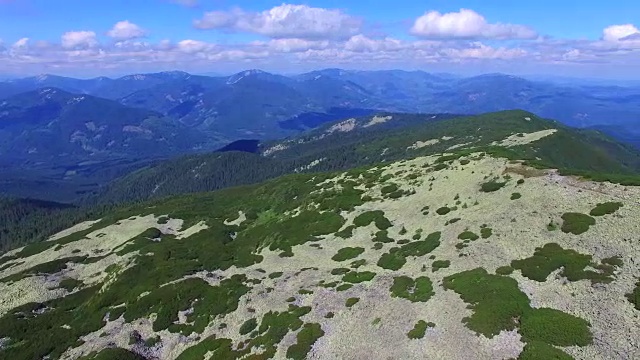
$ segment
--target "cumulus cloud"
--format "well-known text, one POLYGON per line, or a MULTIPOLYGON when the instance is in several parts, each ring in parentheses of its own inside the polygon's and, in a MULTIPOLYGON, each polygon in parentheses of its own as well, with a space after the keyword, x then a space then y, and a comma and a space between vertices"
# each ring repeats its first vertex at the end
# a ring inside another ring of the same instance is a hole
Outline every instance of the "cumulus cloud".
POLYGON ((206 42, 195 40, 188 39, 180 41, 177 45, 177 49, 182 52, 192 54, 197 53, 201 53, 208 50, 211 50, 215 45, 206 42))
POLYGON ((92 47, 98 44, 95 32, 91 31, 71 31, 63 34, 61 38, 61 47, 68 49, 83 47, 92 47))
POLYGON ((388 37, 383 39, 372 39, 365 36, 361 34, 359 34, 352 37, 345 43, 344 48, 349 51, 358 52, 367 52, 390 51, 402 49, 405 46, 402 41, 388 37))
POLYGON ((241 9, 236 9, 229 11, 214 11, 205 13, 202 19, 194 21, 194 27, 201 29, 218 29, 230 31, 255 33, 273 38, 327 39, 342 39, 347 38, 358 33, 362 25, 362 21, 336 9, 315 8, 304 5, 283 4, 269 10, 258 12, 248 12, 241 9))
POLYGON ((462 9, 458 12, 452 12, 443 14, 437 11, 431 11, 416 19, 413 26, 410 31, 414 36, 429 38, 464 38, 471 39, 475 38, 498 39, 531 39, 537 37, 537 33, 532 29, 526 26, 513 24, 489 23, 483 16, 472 10, 466 9, 462 9))
POLYGON ((637 39, 640 34, 640 30, 635 26, 631 24, 625 24, 623 25, 613 25, 608 27, 603 30, 602 40, 612 42, 637 39))
POLYGON ((127 20, 125 20, 116 23, 107 33, 108 36, 118 40, 128 40, 143 37, 146 35, 146 31, 139 26, 127 20))

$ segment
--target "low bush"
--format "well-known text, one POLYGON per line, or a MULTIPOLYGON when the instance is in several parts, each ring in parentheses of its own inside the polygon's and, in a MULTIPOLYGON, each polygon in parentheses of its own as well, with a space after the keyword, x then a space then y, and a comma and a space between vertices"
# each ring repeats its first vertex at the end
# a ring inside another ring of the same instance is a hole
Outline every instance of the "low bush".
POLYGON ((561 229, 564 233, 571 233, 575 235, 578 235, 588 231, 590 226, 595 225, 596 221, 593 217, 580 213, 566 213, 562 215, 563 223, 561 229))

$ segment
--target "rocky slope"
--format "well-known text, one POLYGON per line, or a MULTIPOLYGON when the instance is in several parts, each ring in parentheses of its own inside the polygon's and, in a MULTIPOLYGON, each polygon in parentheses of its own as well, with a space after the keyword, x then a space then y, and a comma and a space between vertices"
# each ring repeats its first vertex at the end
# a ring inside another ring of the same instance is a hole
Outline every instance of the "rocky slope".
MULTIPOLYGON (((70 359, 285 359, 370 359, 373 353, 379 359, 603 359, 640 357, 638 282, 640 275, 640 187, 592 182, 526 166, 521 162, 474 152, 463 155, 432 155, 339 173, 289 175, 262 184, 167 199, 123 209, 99 220, 82 223, 43 242, 7 253, 0 260, 0 357, 15 359, 57 358, 70 359)), ((554 135, 552 129, 505 138, 495 146, 524 147, 554 135)))

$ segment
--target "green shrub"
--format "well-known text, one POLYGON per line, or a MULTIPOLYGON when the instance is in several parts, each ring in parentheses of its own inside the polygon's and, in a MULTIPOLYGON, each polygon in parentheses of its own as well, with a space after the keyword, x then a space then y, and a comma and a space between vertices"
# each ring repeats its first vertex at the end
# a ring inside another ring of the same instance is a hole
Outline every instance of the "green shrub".
POLYGON ((544 308, 538 308, 527 311, 521 319, 520 324, 520 333, 524 341, 538 341, 557 346, 585 346, 592 343, 592 335, 589 329, 589 323, 585 320, 563 312, 554 309, 544 308))
POLYGON ((426 302, 434 295, 432 282, 428 277, 424 276, 415 279, 405 276, 394 277, 394 282, 390 289, 392 297, 398 297, 406 299, 412 302, 426 302))
POLYGON ((509 266, 501 266, 496 269, 496 274, 501 275, 510 275, 514 271, 513 267, 509 266))
POLYGON ((287 359, 302 360, 307 359, 307 355, 316 341, 325 334, 321 327, 321 325, 316 323, 305 324, 296 337, 297 343, 290 346, 287 350, 286 355, 287 359))
POLYGON ((496 180, 492 180, 481 184, 481 191, 484 192, 494 192, 500 189, 506 185, 506 182, 497 182, 496 180))
POLYGON ((510 199, 512 200, 516 200, 521 198, 521 194, 519 193, 512 193, 510 199))
POLYGON ((620 202, 607 202, 605 203, 599 203, 595 208, 590 211, 590 215, 593 216, 602 216, 614 213, 622 207, 624 205, 620 202))
POLYGON ((335 236, 345 239, 349 238, 353 236, 353 231, 355 230, 356 226, 354 225, 349 225, 344 229, 335 233, 335 236))
POLYGON ((492 228, 486 227, 482 227, 480 233, 481 231, 481 237, 484 239, 486 239, 492 236, 492 228))
POLYGON ((517 181, 517 185, 521 185, 524 184, 525 180, 524 179, 520 179, 517 181))
POLYGON ((389 220, 384 216, 384 212, 380 210, 373 211, 368 211, 363 213, 359 215, 354 219, 353 224, 357 227, 363 227, 368 225, 374 222, 376 226, 381 230, 385 230, 392 226, 389 220))
POLYGON ((464 240, 474 241, 480 238, 478 235, 470 231, 465 231, 461 233, 460 233, 457 239, 464 240))
POLYGON ((519 354, 518 360, 574 360, 574 358, 563 351, 543 342, 534 341, 526 343, 524 348, 520 355, 519 354))
POLYGON ((398 190, 398 186, 395 184, 389 184, 391 185, 384 186, 381 190, 381 194, 384 195, 392 193, 397 191, 398 190))
POLYGON ((382 255, 376 265, 384 269, 392 270, 396 271, 402 268, 406 262, 406 258, 399 252, 397 251, 392 253, 386 253, 382 255))
POLYGON ((540 248, 537 248, 533 256, 525 259, 512 261, 511 266, 522 271, 522 275, 535 281, 544 282, 551 273, 562 268, 560 275, 565 277, 570 281, 576 281, 588 279, 594 282, 609 282, 613 280, 613 268, 609 267, 603 268, 592 262, 592 256, 578 253, 574 250, 566 250, 556 243, 549 243, 540 248), (591 267, 602 268, 603 272, 597 272, 590 270, 586 270, 587 267, 591 267))
POLYGON ((345 283, 346 284, 342 284, 336 287, 336 289, 338 292, 345 291, 353 287, 353 284, 349 284, 345 283))
POLYGON ((422 320, 420 320, 415 324, 413 329, 408 332, 407 335, 410 339, 421 339, 425 336, 428 325, 426 321, 422 320))
POLYGON ((347 308, 351 308, 352 307, 360 301, 360 299, 358 298, 352 297, 354 298, 348 298, 346 301, 345 305, 347 308))
POLYGON ((372 280, 375 276, 376 274, 372 272, 367 271, 363 272, 359 272, 351 271, 343 276, 342 280, 345 282, 352 283, 359 283, 368 281, 372 280))
POLYGON ((381 243, 390 243, 394 242, 394 239, 390 238, 388 235, 388 231, 386 230, 381 230, 377 231, 373 240, 374 242, 381 243))
POLYGON ((449 207, 445 206, 436 210, 436 213, 440 215, 444 215, 448 214, 451 210, 449 207))
POLYGON ((337 253, 337 254, 332 257, 332 260, 340 262, 340 261, 344 261, 356 258, 357 257, 362 254, 365 250, 364 248, 360 247, 347 247, 340 249, 337 253))
POLYGON ((448 268, 450 265, 450 261, 448 260, 437 260, 433 262, 432 267, 432 271, 434 272, 442 268, 448 268))
POLYGON ((595 224, 595 219, 592 217, 584 214, 578 213, 566 213, 562 215, 563 223, 561 229, 564 233, 571 233, 575 235, 578 235, 588 231, 589 227, 595 224))
POLYGON ((452 290, 459 294, 465 303, 470 304, 474 314, 463 320, 468 328, 489 338, 493 337, 504 330, 514 330, 518 323, 517 319, 529 309, 529 299, 518 287, 517 281, 509 277, 488 274, 485 269, 479 268, 444 277, 443 286, 447 289, 452 290))
POLYGON ((61 280, 58 286, 60 288, 62 288, 70 292, 77 288, 81 287, 83 284, 83 282, 79 280, 71 278, 66 278, 62 280, 61 280))
POLYGON ((347 268, 336 268, 331 271, 332 276, 333 275, 343 275, 350 272, 351 270, 347 268))
POLYGON ((275 279, 281 277, 283 274, 283 272, 275 272, 268 275, 270 276, 267 276, 271 279, 275 279))

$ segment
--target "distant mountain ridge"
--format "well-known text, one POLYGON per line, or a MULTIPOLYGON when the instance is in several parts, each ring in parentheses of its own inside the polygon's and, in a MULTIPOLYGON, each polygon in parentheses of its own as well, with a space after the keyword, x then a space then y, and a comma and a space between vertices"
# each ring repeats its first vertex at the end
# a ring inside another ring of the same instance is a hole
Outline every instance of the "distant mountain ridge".
MULTIPOLYGON (((253 132, 266 137, 283 135, 277 123, 308 112, 324 112, 337 107, 371 109, 380 111, 438 113, 444 112, 473 114, 519 108, 550 118, 557 119, 571 126, 584 127, 603 125, 629 127, 629 123, 638 124, 640 111, 640 86, 623 86, 563 80, 554 83, 548 79, 537 81, 504 74, 488 74, 470 77, 458 77, 447 74, 435 74, 419 71, 386 70, 382 71, 361 71, 337 69, 324 69, 293 76, 284 76, 253 69, 239 72, 230 76, 209 77, 177 71, 129 75, 114 79, 104 77, 83 80, 49 75, 44 75, 0 82, 0 98, 43 87, 56 87, 72 93, 82 93, 117 100, 127 105, 157 111, 200 129, 224 134, 229 123, 240 121, 244 132, 253 132)), ((243 132, 236 132, 229 135, 230 142, 243 132)))

